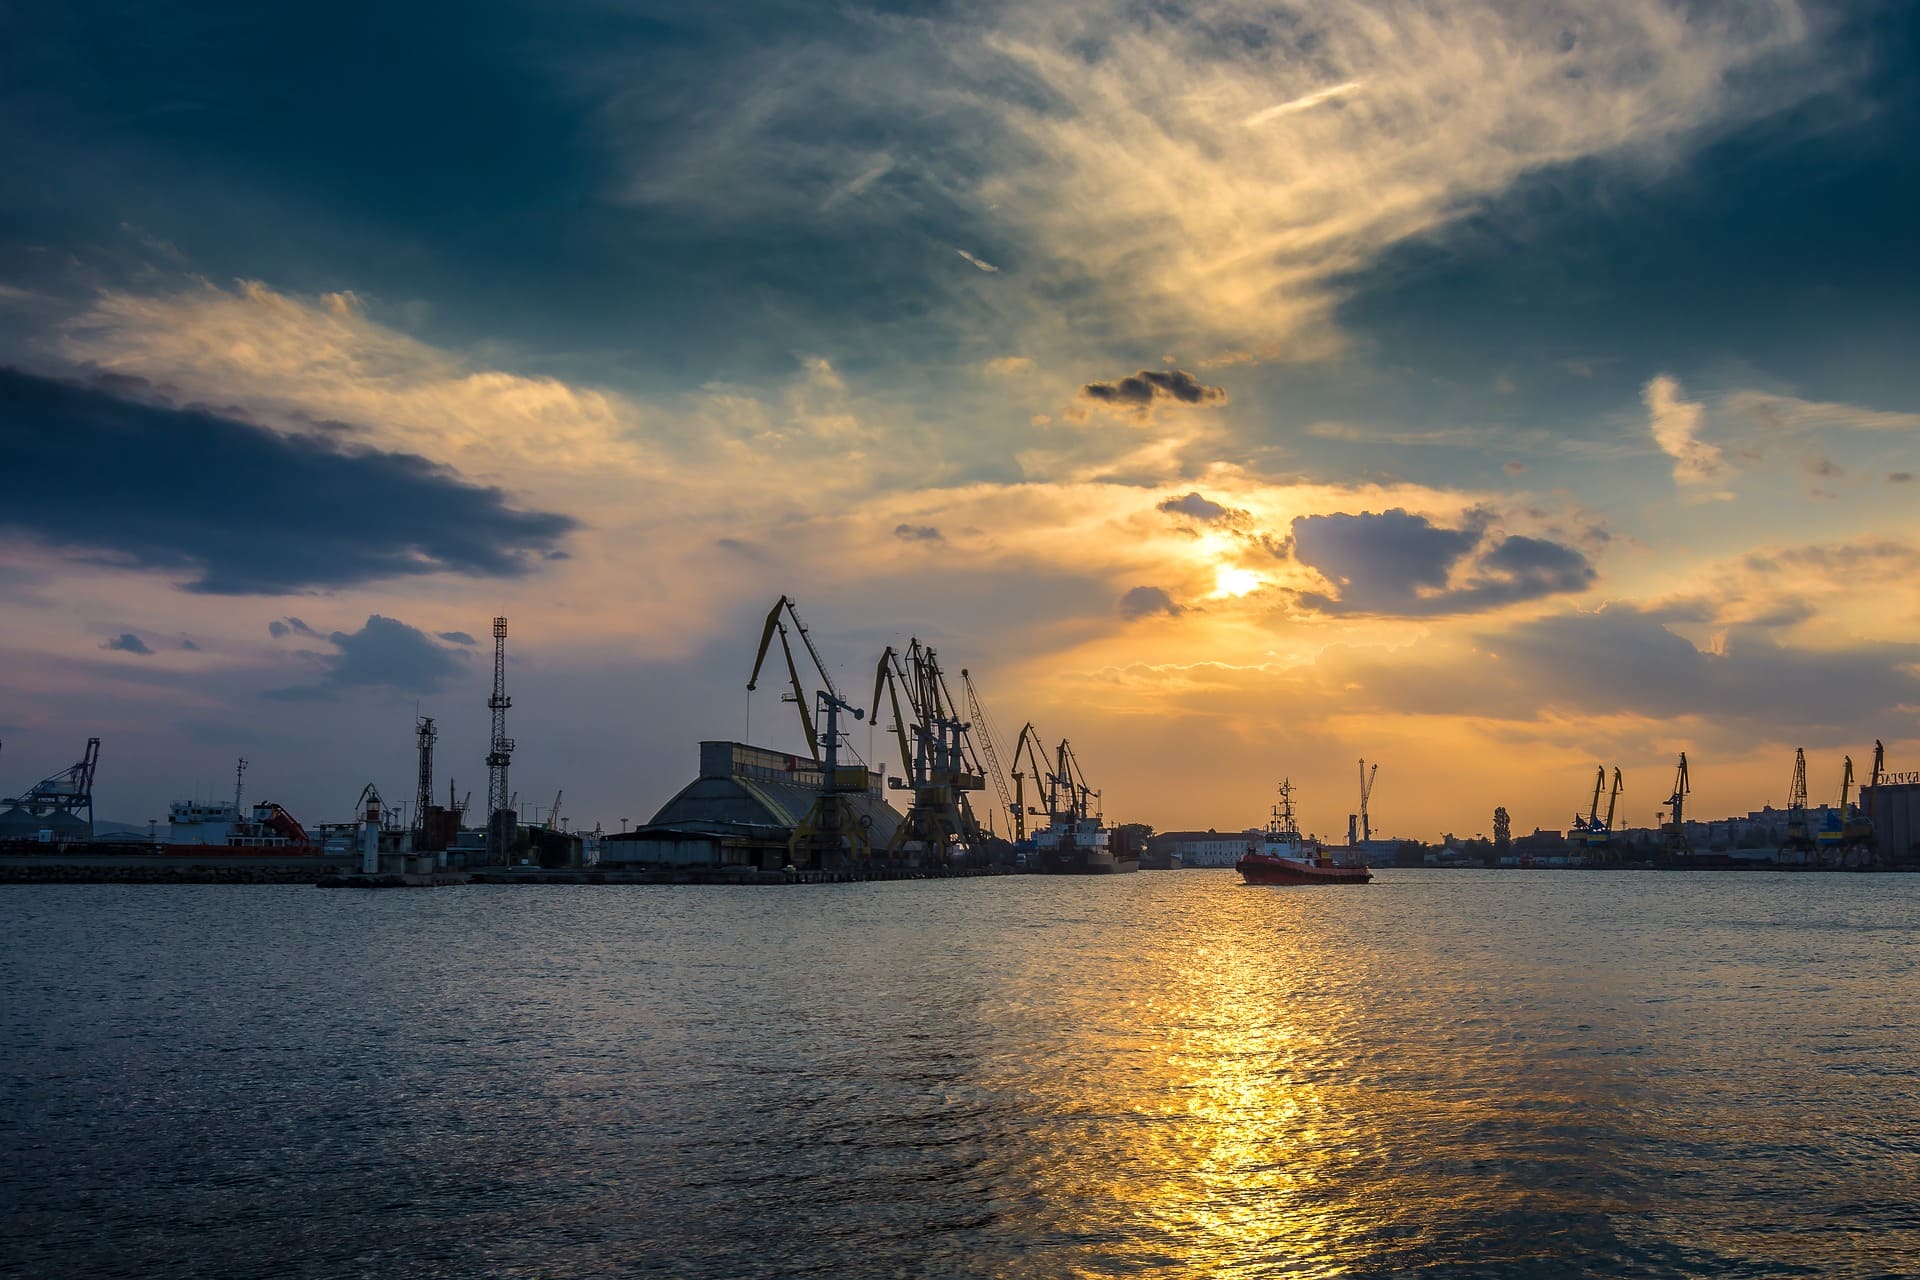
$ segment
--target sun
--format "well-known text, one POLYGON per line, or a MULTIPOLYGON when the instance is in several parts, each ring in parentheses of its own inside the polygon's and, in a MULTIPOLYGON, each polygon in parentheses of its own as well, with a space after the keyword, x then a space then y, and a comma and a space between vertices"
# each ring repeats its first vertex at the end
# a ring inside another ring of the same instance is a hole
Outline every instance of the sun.
POLYGON ((1216 569, 1216 596, 1231 597, 1243 597, 1257 590, 1264 584, 1260 576, 1253 571, 1238 567, 1222 566, 1216 569))

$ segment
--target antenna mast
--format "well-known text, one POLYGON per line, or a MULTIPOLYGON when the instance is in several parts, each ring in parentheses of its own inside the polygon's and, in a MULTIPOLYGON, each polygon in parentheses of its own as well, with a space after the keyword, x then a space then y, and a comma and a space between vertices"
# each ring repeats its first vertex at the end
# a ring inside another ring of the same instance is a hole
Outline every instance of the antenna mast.
POLYGON ((493 692, 488 702, 492 715, 492 733, 490 751, 486 760, 489 771, 489 852, 497 859, 505 859, 508 839, 497 816, 511 809, 512 793, 509 788, 509 768, 514 742, 506 736, 506 712, 512 703, 506 692, 506 653, 507 617, 499 616, 493 620, 495 651, 493 692))
POLYGON ((418 756, 418 786, 413 826, 416 831, 424 831, 426 827, 426 814, 432 803, 433 773, 433 752, 437 734, 433 717, 417 717, 416 729, 418 756))

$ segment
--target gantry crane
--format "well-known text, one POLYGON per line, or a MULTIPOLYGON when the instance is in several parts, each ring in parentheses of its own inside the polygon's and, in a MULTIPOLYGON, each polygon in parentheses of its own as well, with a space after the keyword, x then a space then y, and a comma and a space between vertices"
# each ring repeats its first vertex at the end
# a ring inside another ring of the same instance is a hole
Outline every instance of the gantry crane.
POLYGON ((1679 754, 1673 792, 1668 801, 1670 812, 1661 829, 1668 854, 1684 857, 1691 852, 1684 828, 1684 810, 1686 798, 1690 791, 1690 781, 1687 757, 1684 751, 1679 754))
MULTIPOLYGON (((89 737, 79 762, 38 782, 22 795, 0 800, 0 804, 19 807, 38 819, 61 815, 85 825, 87 837, 91 837, 94 823, 92 787, 97 769, 101 740, 97 737, 89 737)), ((69 831, 60 831, 64 838, 69 831)))
POLYGON ((784 699, 796 704, 812 757, 821 767, 822 781, 813 803, 790 835, 789 854, 795 866, 806 868, 829 868, 871 861, 870 817, 858 813, 852 797, 866 794, 868 774, 864 763, 843 770, 838 760, 843 736, 839 717, 843 711, 859 722, 865 714, 840 695, 791 599, 782 594, 768 614, 747 688, 754 691, 772 639, 778 634, 792 685, 784 699), (822 687, 810 698, 800 675, 789 638, 788 621, 799 635, 822 687), (818 715, 808 709, 812 702, 818 715))

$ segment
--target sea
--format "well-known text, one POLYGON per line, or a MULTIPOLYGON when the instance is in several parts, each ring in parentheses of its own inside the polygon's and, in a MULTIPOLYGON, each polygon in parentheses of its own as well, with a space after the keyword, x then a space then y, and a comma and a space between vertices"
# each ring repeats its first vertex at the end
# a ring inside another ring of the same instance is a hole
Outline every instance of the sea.
POLYGON ((794 887, 477 887, 372 892, 265 886, 0 886, 0 1274, 28 1277, 1472 1277, 1920 1277, 1920 875, 1386 870, 1369 887, 1247 887, 1223 870, 1076 879, 1032 876, 794 887))

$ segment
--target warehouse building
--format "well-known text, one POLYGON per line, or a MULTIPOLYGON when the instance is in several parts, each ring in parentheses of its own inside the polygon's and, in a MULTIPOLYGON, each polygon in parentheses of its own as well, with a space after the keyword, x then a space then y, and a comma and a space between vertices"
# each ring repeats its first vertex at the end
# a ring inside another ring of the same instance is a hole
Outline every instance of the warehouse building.
MULTIPOLYGON (((812 759, 729 741, 701 742, 699 775, 663 806, 648 823, 633 831, 602 837, 600 865, 610 869, 642 869, 747 866, 775 870, 790 863, 789 841, 826 787, 822 767, 812 759)), ((864 838, 877 854, 889 844, 904 817, 883 799, 884 775, 854 764, 867 785, 846 796, 864 838)))

